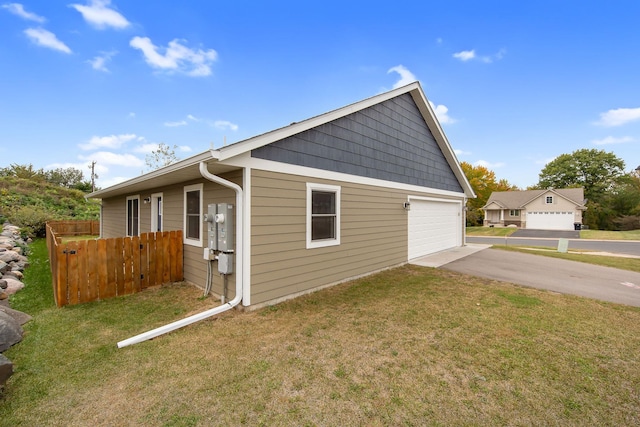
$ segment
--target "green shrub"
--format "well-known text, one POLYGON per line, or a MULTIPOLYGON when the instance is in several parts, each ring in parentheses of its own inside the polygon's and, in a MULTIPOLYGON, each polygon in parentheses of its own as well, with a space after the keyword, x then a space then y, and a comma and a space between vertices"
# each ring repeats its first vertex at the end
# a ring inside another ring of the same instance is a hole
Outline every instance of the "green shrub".
POLYGON ((48 221, 58 219, 52 216, 51 212, 40 206, 20 206, 10 212, 7 219, 11 223, 19 227, 20 227, 22 233, 30 237, 44 237, 46 233, 46 222, 48 221))

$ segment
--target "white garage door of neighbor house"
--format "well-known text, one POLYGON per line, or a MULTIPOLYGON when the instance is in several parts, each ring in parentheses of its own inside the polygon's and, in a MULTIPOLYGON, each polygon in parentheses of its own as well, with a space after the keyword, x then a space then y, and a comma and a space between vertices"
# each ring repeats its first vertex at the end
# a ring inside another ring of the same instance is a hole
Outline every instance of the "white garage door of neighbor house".
POLYGON ((574 230, 574 212, 527 212, 526 227, 528 229, 553 230, 574 230))
POLYGON ((461 203, 457 202, 411 199, 410 204, 408 227, 408 258, 412 259, 462 245, 461 233, 462 227, 461 203))

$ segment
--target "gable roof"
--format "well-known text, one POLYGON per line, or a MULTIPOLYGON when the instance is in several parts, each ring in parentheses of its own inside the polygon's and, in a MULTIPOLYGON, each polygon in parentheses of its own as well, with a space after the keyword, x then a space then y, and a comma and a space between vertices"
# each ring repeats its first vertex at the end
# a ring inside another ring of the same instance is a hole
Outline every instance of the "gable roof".
POLYGON ((173 184, 201 177, 199 170, 199 162, 206 162, 211 173, 219 174, 238 168, 231 166, 230 161, 253 150, 365 109, 404 94, 410 94, 450 167, 460 184, 465 195, 473 199, 475 195, 437 118, 418 81, 410 84, 325 113, 236 143, 217 149, 211 149, 173 164, 87 195, 86 198, 106 198, 173 184))
POLYGON ((551 193, 563 198, 575 204, 578 209, 585 209, 584 188, 568 188, 566 189, 548 189, 536 190, 514 191, 493 192, 482 209, 486 209, 490 204, 494 203, 500 206, 504 209, 522 209, 534 200, 548 193, 551 193))

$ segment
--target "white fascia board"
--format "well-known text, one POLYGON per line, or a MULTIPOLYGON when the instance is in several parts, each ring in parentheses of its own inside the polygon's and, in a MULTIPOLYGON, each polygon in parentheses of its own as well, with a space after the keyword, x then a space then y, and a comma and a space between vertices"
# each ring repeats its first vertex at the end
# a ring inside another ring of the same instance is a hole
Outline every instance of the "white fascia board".
POLYGON ((449 165, 456 176, 468 198, 475 198, 477 197, 464 173, 452 147, 433 110, 425 94, 419 85, 415 89, 410 92, 426 123, 447 160, 449 165))
POLYGON ((249 151, 256 149, 274 142, 294 135, 375 105, 403 94, 416 90, 421 90, 418 81, 410 84, 363 100, 329 112, 289 125, 228 146, 220 148, 220 156, 219 160, 223 161, 249 151))
POLYGON ((130 186, 146 182, 171 173, 185 168, 197 165, 202 161, 213 160, 217 160, 218 153, 213 150, 209 150, 164 167, 114 185, 85 195, 85 198, 103 198, 104 195, 111 193, 117 192, 130 186))

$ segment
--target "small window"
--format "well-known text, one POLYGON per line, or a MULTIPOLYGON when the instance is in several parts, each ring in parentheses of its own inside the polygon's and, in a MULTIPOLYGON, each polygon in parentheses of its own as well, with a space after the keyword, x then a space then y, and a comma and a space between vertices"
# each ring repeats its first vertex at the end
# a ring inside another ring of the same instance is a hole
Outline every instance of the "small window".
POLYGON ((183 229, 184 237, 183 239, 185 244, 202 247, 202 200, 203 184, 197 184, 184 187, 184 225, 183 229))
POLYGON ((129 236, 138 236, 140 223, 139 219, 139 206, 140 196, 128 196, 127 199, 126 216, 127 214, 126 235, 129 236))
POLYGON ((163 193, 156 193, 151 195, 150 199, 151 207, 151 232, 159 232, 163 231, 163 193))
POLYGON ((307 248, 314 248, 338 245, 340 244, 340 186, 334 186, 315 184, 307 184, 307 248))
POLYGON ((509 216, 514 217, 519 217, 520 215, 520 210, 510 210, 509 216))
POLYGON ((545 204, 553 204, 553 196, 546 196, 545 202, 547 203, 545 204))

